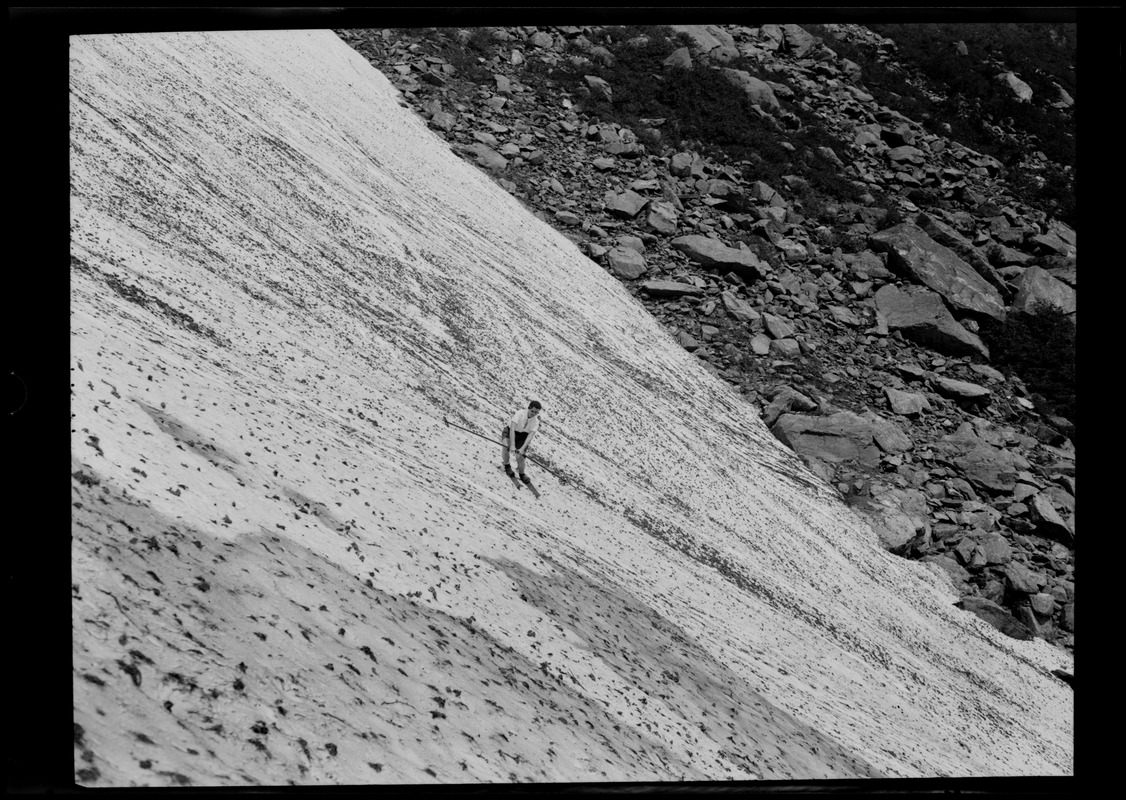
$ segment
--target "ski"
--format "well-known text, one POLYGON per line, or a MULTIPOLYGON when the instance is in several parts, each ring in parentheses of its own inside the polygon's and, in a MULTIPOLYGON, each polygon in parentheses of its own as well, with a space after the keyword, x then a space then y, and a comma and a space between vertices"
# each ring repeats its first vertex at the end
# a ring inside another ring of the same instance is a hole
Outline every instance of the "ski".
POLYGON ((540 493, 533 483, 525 476, 523 483, 529 488, 538 501, 540 498, 540 493))
MULTIPOLYGON (((522 489, 521 483, 518 479, 515 474, 508 474, 508 476, 511 480, 517 490, 522 489)), ((502 472, 506 472, 505 471, 502 465, 500 468, 502 472)))

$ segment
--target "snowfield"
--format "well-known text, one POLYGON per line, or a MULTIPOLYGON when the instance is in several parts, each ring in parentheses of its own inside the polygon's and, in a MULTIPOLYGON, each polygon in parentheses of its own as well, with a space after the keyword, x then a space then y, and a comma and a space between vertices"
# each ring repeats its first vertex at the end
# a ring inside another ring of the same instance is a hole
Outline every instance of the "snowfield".
POLYGON ((71 39, 71 280, 73 656, 76 781, 87 786, 643 781, 1072 774, 1073 692, 1049 671, 1073 668, 1068 655, 1040 641, 1013 641, 952 604, 958 599, 941 571, 884 553, 872 531, 765 429, 754 409, 674 342, 616 280, 432 134, 379 72, 327 30, 82 36, 71 39), (442 422, 444 417, 496 440, 505 420, 534 395, 546 408, 530 471, 543 499, 515 489, 499 470, 499 447, 442 422))

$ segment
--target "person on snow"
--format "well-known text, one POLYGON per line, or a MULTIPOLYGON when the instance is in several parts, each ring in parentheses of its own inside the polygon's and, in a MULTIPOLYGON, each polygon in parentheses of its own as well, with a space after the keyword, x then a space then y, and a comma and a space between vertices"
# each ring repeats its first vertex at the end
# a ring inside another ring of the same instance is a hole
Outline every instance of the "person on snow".
POLYGON ((539 416, 543 408, 539 401, 532 400, 527 409, 518 411, 507 425, 503 428, 501 436, 502 442, 502 463, 506 474, 511 477, 513 473, 510 463, 510 450, 516 452, 518 474, 521 481, 528 483, 529 479, 525 476, 525 454, 538 429, 539 423, 539 416))

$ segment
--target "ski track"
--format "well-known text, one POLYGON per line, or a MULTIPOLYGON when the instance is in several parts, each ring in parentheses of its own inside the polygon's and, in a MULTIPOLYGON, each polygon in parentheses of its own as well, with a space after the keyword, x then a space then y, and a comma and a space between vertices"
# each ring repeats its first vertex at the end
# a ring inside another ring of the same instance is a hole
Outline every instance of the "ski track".
POLYGON ((71 39, 71 313, 75 772, 85 786, 765 779, 1070 774, 1072 767, 1072 690, 1048 674, 1070 658, 1041 641, 1015 642, 952 606, 956 598, 941 571, 883 553, 871 531, 765 430, 752 408, 681 349, 612 278, 431 134, 378 72, 326 30, 81 36, 71 39), (544 400, 546 416, 534 453, 558 474, 529 466, 543 497, 538 502, 496 470, 498 448, 442 423, 442 415, 491 437, 529 393, 544 400))

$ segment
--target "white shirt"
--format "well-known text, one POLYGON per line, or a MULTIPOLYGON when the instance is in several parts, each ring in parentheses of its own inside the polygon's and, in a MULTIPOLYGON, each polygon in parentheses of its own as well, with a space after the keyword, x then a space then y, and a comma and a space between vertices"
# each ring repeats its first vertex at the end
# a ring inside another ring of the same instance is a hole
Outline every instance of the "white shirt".
POLYGON ((533 416, 529 415, 528 409, 523 409, 515 414, 512 419, 510 425, 512 431, 517 432, 533 433, 538 429, 539 421, 539 413, 533 416))

